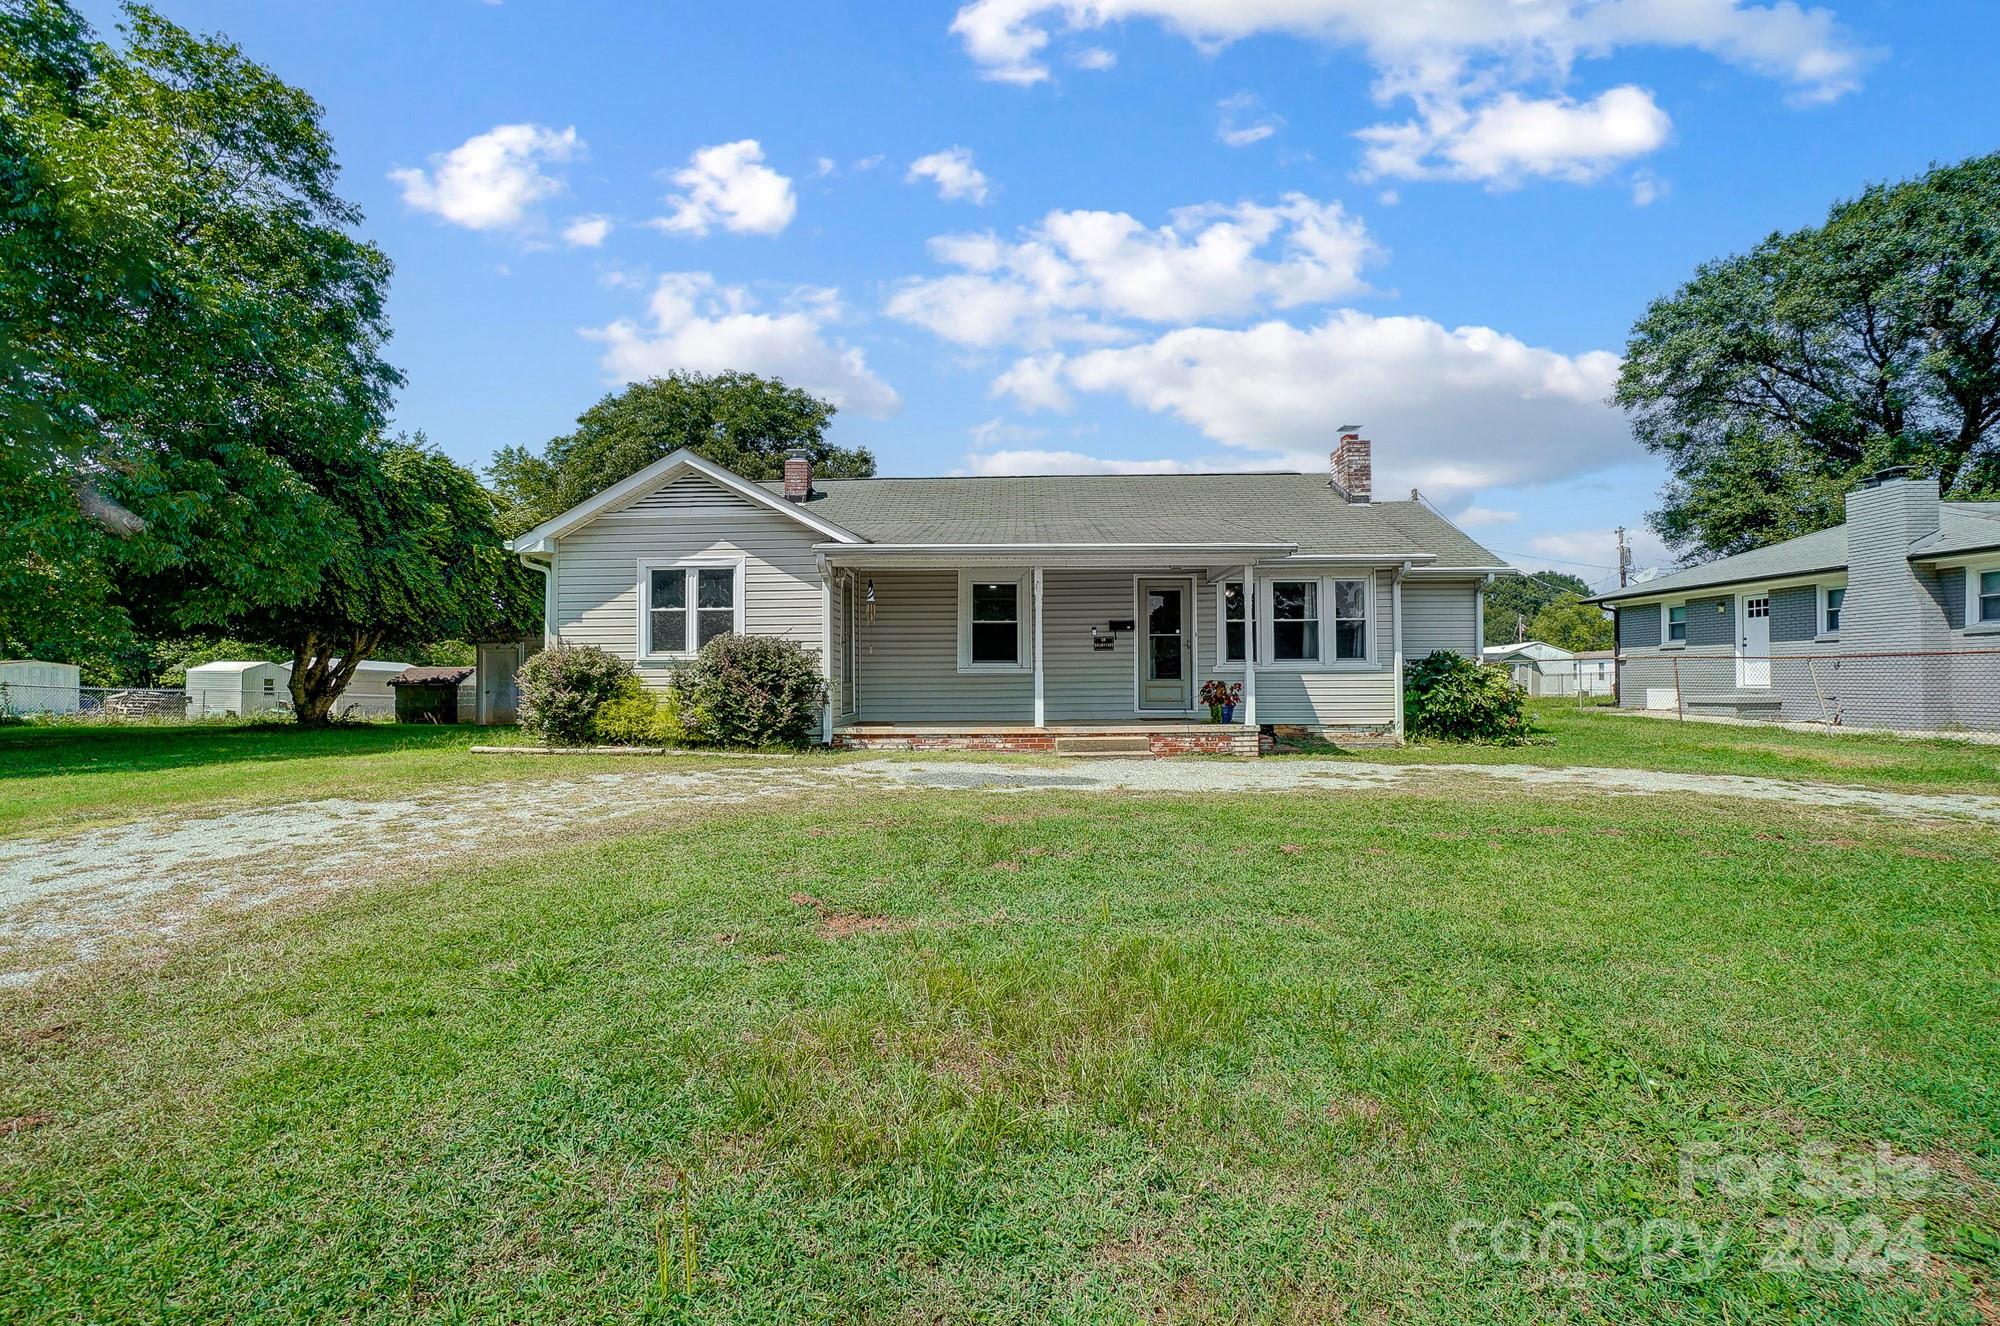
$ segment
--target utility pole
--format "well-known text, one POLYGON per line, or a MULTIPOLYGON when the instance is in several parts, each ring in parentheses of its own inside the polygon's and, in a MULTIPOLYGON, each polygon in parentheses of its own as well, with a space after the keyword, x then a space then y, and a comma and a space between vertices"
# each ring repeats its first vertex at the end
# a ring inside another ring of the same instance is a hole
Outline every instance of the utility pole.
POLYGON ((1621 589, 1629 586, 1629 579, 1632 566, 1631 550, 1626 539, 1626 528, 1618 527, 1616 531, 1618 555, 1618 563, 1619 581, 1621 589))

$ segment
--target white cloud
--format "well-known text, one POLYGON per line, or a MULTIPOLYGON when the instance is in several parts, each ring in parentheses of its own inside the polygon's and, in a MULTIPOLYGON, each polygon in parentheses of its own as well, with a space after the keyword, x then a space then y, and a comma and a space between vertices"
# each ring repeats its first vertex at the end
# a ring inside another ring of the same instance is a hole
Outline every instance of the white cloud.
POLYGON ((936 184, 940 199, 947 201, 966 200, 983 206, 989 198, 989 181, 987 176, 975 167, 972 151, 959 145, 920 157, 911 163, 905 178, 908 183, 928 179, 936 184))
POLYGON ((1149 229, 1125 212, 1055 211, 1011 242, 988 233, 941 236, 930 243, 933 257, 961 272, 903 282, 887 305, 888 313, 963 345, 1048 344, 1066 340, 1105 341, 1127 338, 1117 320, 1157 323, 1246 316, 1264 309, 1316 304, 1366 289, 1361 269, 1380 255, 1364 224, 1333 202, 1319 202, 1297 193, 1284 195, 1275 205, 1211 203, 1177 210, 1167 225, 1149 229))
POLYGON ((585 215, 571 218, 562 231, 563 240, 572 247, 596 248, 602 245, 614 227, 610 218, 600 215, 585 215))
POLYGON ((1653 152, 1667 141, 1672 121, 1646 90, 1629 85, 1611 89, 1587 103, 1561 97, 1530 99, 1508 92, 1473 110, 1453 96, 1419 98, 1420 118, 1399 124, 1372 126, 1356 134, 1365 142, 1364 173, 1367 177, 1458 179, 1508 185, 1529 176, 1580 182, 1595 180, 1626 160, 1653 152))
POLYGON ((1516 511, 1496 509, 1474 504, 1467 507, 1451 518, 1458 524, 1467 527, 1473 527, 1512 523, 1518 520, 1520 514, 1516 511))
POLYGON ((1606 55, 1623 46, 1646 45, 1695 49, 1787 84, 1796 100, 1829 100, 1853 89, 1873 53, 1859 46, 1826 8, 1805 8, 1793 0, 1434 0, 1419 5, 1403 0, 971 0, 959 10, 951 27, 986 78, 1028 86, 1049 78, 1046 55, 1052 25, 1080 33, 1127 20, 1156 20, 1208 51, 1257 34, 1276 33, 1362 49, 1390 88, 1457 83, 1472 65, 1495 66, 1510 74, 1566 71, 1578 57, 1606 55))
POLYGON ((837 162, 832 158, 821 156, 816 159, 814 176, 822 178, 830 176, 836 173, 838 169, 837 162))
POLYGON ((1387 493, 1417 487, 1441 503, 1457 502, 1484 488, 1572 476, 1634 459, 1637 453, 1621 417, 1605 403, 1619 367, 1616 355, 1600 351, 1568 356, 1480 326, 1452 329, 1418 317, 1377 317, 1346 309, 1307 329, 1273 321, 1243 329, 1183 328, 1138 345, 1026 358, 996 380, 993 388, 1027 408, 1059 408, 1077 392, 1120 394, 1140 409, 1173 416, 1225 446, 1263 453, 1301 469, 1323 468, 1337 415, 1376 422, 1376 488, 1387 493))
POLYGON ((1651 171, 1643 170, 1635 173, 1632 182, 1632 191, 1634 206, 1647 207, 1664 197, 1671 191, 1669 182, 1661 178, 1651 171))
POLYGON ((1270 137, 1284 124, 1283 118, 1264 110, 1258 97, 1247 91, 1240 91, 1217 102, 1219 114, 1217 138, 1230 147, 1247 147, 1270 137))
POLYGON ((1004 449, 968 456, 969 472, 978 475, 1106 474, 1160 474, 1188 472, 1196 468, 1187 462, 1170 459, 1150 459, 1138 460, 1101 458, 1070 450, 1004 449))
POLYGON ((562 191, 563 181, 543 168, 567 162, 585 147, 573 126, 560 131, 534 124, 514 124, 495 127, 446 152, 430 156, 430 169, 397 168, 388 177, 400 186, 405 204, 474 231, 515 227, 529 219, 533 205, 562 191))
POLYGON ((761 145, 754 139, 698 148, 691 156, 689 165, 673 174, 672 181, 685 192, 667 198, 674 211, 649 223, 666 231, 699 236, 718 226, 734 233, 777 235, 787 227, 796 213, 796 196, 790 179, 764 164, 761 145))
POLYGON ((868 368, 862 351, 827 333, 840 314, 837 292, 819 287, 798 287, 778 312, 761 312, 745 287, 720 285, 706 272, 662 274, 652 294, 645 324, 624 319, 583 333, 606 346, 601 365, 617 381, 637 381, 678 369, 712 373, 736 368, 779 377, 865 416, 886 417, 901 409, 898 394, 868 368))
POLYGON ((1072 57, 1072 62, 1077 68, 1089 71, 1101 71, 1111 69, 1116 65, 1118 57, 1115 52, 1103 47, 1086 47, 1076 52, 1072 57))

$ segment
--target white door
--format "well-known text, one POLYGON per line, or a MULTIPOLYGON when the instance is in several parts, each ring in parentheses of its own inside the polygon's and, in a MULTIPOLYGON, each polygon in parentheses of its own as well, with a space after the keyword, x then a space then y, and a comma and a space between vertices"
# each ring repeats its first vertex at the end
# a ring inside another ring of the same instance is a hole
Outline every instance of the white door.
POLYGON ((1772 683, 1770 652, 1770 598, 1765 596, 1742 600, 1741 642, 1738 664, 1738 686, 1747 689, 1768 689, 1772 683))

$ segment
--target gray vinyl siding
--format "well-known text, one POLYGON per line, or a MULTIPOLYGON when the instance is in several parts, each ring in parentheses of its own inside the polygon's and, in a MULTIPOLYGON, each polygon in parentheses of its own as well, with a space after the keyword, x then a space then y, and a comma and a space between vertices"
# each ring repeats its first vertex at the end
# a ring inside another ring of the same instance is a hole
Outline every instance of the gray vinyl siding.
POLYGON ((791 639, 818 654, 821 647, 821 583, 812 544, 821 536, 781 514, 748 503, 723 515, 621 514, 603 517, 558 541, 555 556, 555 632, 565 643, 596 646, 637 663, 644 682, 663 687, 670 663, 638 660, 639 564, 642 560, 740 556, 744 557, 745 632, 791 639))
POLYGON ((1964 629, 1966 625, 1968 574, 1966 568, 1957 567, 1941 571, 1936 576, 1932 586, 1934 594, 1940 598, 1948 629, 1956 631, 1964 629))
POLYGON ((833 586, 832 620, 829 627, 832 664, 829 674, 829 682, 836 714, 845 716, 853 713, 852 692, 846 675, 848 614, 846 609, 848 594, 860 592, 851 586, 845 577, 838 577, 833 586))
MULTIPOLYGON (((1394 671, 1393 574, 1382 571, 1375 576, 1375 618, 1371 624, 1376 661, 1372 668, 1307 671, 1280 669, 1273 665, 1259 666, 1256 676, 1258 721, 1262 724, 1281 723, 1375 730, 1393 726, 1398 705, 1394 671)), ((1285 579, 1285 573, 1266 573, 1263 578, 1285 579)), ((1322 629, 1331 635, 1330 621, 1322 629)))
POLYGON ((1403 645, 1406 660, 1420 660, 1439 650, 1450 650, 1477 661, 1480 655, 1480 642, 1476 640, 1477 624, 1476 602, 1480 584, 1475 581, 1443 583, 1405 579, 1402 594, 1404 614, 1403 645))
MULTIPOLYGON (((958 672, 958 571, 948 569, 882 570, 860 573, 877 586, 872 622, 864 610, 859 628, 859 721, 882 722, 958 721, 970 723, 1031 723, 1034 717, 1032 672, 966 673, 958 672)), ((1032 592, 1023 593, 1022 612, 1032 614, 1032 592)))
MULTIPOLYGON (((1113 571, 1051 571, 1044 574, 1044 689, 1046 718, 1051 722, 1130 717, 1134 716, 1138 632, 1116 633, 1111 650, 1097 653, 1092 647, 1092 627, 1105 628, 1112 619, 1135 619, 1133 573, 1113 571)), ((1197 585, 1193 623, 1198 631, 1206 624, 1200 613, 1202 595, 1197 585)))

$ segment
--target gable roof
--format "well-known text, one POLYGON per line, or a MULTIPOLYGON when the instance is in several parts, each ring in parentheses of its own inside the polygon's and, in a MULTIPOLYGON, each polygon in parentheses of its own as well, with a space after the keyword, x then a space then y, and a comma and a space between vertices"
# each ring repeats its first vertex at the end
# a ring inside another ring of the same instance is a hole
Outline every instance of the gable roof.
POLYGON ((796 520, 837 543, 858 543, 862 538, 782 497, 782 484, 774 492, 770 486, 753 483, 683 447, 506 543, 509 550, 519 553, 542 551, 546 540, 563 535, 669 481, 683 473, 696 472, 721 487, 776 512, 796 520))
MULTIPOLYGON (((1670 596, 1683 591, 1783 579, 1846 569, 1848 562, 1848 529, 1845 524, 1703 564, 1588 600, 1605 603, 1670 596)), ((1939 530, 1910 546, 1910 558, 1924 560, 2000 547, 2000 502, 1941 502, 1939 530)))
MULTIPOLYGON (((1349 503, 1333 491, 1322 474, 1235 472, 1161 475, 1073 475, 848 479, 818 479, 806 508, 873 543, 901 546, 1187 546, 1295 548, 1299 556, 1360 556, 1425 559, 1431 568, 1500 569, 1505 563, 1420 502, 1349 503)), ((777 494, 782 484, 759 485, 777 494)))

